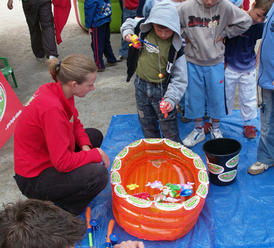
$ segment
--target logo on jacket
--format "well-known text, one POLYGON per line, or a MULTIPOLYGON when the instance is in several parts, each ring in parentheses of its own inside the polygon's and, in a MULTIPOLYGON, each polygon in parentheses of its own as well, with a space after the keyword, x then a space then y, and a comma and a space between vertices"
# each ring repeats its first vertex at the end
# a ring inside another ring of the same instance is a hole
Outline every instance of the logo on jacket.
POLYGON ((216 15, 218 16, 213 16, 212 19, 204 17, 204 18, 192 16, 189 16, 188 28, 189 27, 206 27, 211 28, 219 25, 220 17, 220 15, 216 15))
POLYGON ((0 82, 0 121, 1 121, 4 115, 6 107, 6 99, 7 99, 5 90, 3 85, 0 82))

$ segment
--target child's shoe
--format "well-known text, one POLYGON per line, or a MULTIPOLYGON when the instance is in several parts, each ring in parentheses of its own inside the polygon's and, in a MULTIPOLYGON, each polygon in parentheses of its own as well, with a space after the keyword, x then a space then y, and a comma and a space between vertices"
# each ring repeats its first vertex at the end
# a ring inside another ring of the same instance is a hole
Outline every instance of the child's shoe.
POLYGON ((247 125, 245 127, 244 125, 243 131, 246 138, 251 139, 256 138, 256 128, 255 126, 247 125))
POLYGON ((188 147, 192 147, 201 142, 205 139, 205 135, 204 130, 205 129, 201 128, 201 133, 198 129, 194 128, 192 132, 183 140, 183 145, 184 145, 188 147))
POLYGON ((215 129, 212 128, 210 131, 211 137, 211 139, 216 139, 223 138, 223 137, 222 133, 219 128, 215 129))
POLYGON ((257 162, 251 165, 248 170, 248 173, 254 175, 260 174, 262 173, 269 168, 269 167, 274 166, 274 164, 272 165, 268 165, 258 161, 257 162))

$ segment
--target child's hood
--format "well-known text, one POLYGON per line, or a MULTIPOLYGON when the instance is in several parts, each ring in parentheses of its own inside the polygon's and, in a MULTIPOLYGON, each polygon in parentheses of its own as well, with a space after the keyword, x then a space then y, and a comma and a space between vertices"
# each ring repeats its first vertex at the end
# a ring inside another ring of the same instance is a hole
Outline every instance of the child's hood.
POLYGON ((164 1, 157 3, 153 6, 147 19, 144 23, 140 25, 140 28, 141 32, 146 32, 150 31, 152 27, 152 23, 161 25, 166 27, 174 31, 173 41, 173 45, 176 50, 180 49, 182 45, 182 39, 180 33, 180 22, 179 17, 177 11, 175 7, 171 2, 164 0, 164 1))
MULTIPOLYGON (((203 0, 196 0, 200 5, 202 5, 204 8, 209 8, 209 7, 206 7, 203 1, 203 0)), ((212 7, 216 6, 217 4, 219 4, 221 1, 223 1, 223 0, 217 0, 216 3, 212 7)), ((211 8, 211 7, 210 8, 211 8)))

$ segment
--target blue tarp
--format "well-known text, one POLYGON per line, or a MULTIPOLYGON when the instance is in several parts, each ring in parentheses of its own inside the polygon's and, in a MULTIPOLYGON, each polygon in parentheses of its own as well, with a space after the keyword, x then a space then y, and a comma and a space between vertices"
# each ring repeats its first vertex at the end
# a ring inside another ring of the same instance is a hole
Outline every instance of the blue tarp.
MULTIPOLYGON (((146 247, 152 248, 156 247, 175 248, 268 248, 274 248, 274 168, 270 168, 267 172, 260 175, 254 176, 248 174, 247 170, 250 165, 256 161, 257 147, 259 138, 248 140, 243 135, 243 121, 241 120, 239 111, 235 110, 232 115, 223 119, 221 123, 221 127, 224 137, 234 138, 240 142, 242 146, 239 162, 236 182, 227 186, 217 186, 210 183, 209 192, 204 207, 194 228, 185 236, 173 242, 144 241, 146 247)), ((138 139, 143 138, 137 115, 132 114, 130 115, 119 115, 113 116, 107 133, 103 143, 103 148, 109 156, 112 162, 115 157, 125 146, 138 139)), ((92 211, 91 213, 92 217, 97 219, 98 225, 94 233, 94 246, 97 248, 103 248, 107 231, 108 221, 113 218, 111 206, 111 188, 109 184, 106 189, 99 194, 90 204, 92 211)), ((120 242, 124 240, 135 240, 138 239, 128 234, 115 223, 114 232, 118 237, 120 242)), ((193 123, 183 123, 179 121, 180 134, 182 139, 193 129, 193 123)), ((205 156, 202 150, 203 142, 194 147, 192 150, 201 156, 205 164, 205 156)), ((88 247, 88 237, 86 235, 78 247, 88 247)), ((259 117, 256 124, 259 130, 259 117)), ((206 140, 210 139, 209 134, 206 140)))

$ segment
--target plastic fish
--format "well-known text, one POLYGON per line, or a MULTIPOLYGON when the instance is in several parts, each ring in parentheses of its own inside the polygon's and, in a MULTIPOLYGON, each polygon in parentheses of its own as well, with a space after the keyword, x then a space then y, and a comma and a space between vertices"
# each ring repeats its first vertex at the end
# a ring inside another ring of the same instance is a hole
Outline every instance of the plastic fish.
POLYGON ((134 184, 129 184, 131 185, 127 185, 127 187, 129 190, 133 190, 140 187, 138 186, 140 185, 134 184))

